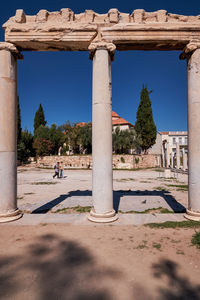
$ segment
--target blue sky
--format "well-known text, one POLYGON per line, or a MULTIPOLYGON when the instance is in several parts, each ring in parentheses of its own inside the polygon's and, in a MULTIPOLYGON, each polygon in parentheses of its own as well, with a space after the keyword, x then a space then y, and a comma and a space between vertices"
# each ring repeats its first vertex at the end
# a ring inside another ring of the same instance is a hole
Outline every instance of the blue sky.
MULTIPOLYGON (((91 121, 92 117, 92 63, 89 59, 89 52, 23 52, 24 60, 18 62, 18 92, 20 99, 22 125, 23 129, 33 130, 33 123, 35 112, 42 103, 48 125, 55 123, 59 125, 70 119, 70 122, 91 121)), ((140 100, 140 94, 143 82, 153 92, 150 96, 153 110, 154 120, 159 131, 178 130, 187 130, 187 78, 186 61, 179 61, 179 51, 122 51, 116 51, 115 60, 112 64, 113 102, 113 108, 120 116, 135 124, 137 108, 140 100)), ((117 8, 122 12, 131 13, 134 9, 143 8, 147 11, 154 11, 160 9, 165 9, 169 12, 190 15, 200 15, 200 1, 195 0, 185 1, 174 0, 162 1, 147 0, 123 1, 94 1, 87 0, 83 1, 43 0, 10 1, 1 1, 0 8, 0 23, 2 24, 10 17, 14 15, 16 9, 23 8, 26 14, 32 15, 37 13, 40 9, 46 9, 50 11, 56 11, 68 6, 76 13, 82 12, 86 9, 91 9, 99 13, 105 13, 111 8, 117 8)), ((0 40, 4 41, 4 31, 0 29, 0 40)))

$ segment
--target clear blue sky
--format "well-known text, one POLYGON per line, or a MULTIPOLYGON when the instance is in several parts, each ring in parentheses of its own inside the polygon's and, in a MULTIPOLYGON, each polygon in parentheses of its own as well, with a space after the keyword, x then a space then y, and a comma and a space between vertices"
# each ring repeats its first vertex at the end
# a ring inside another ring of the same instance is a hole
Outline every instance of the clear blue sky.
MULTIPOLYGON (((24 52, 24 60, 18 62, 18 92, 20 99, 22 127, 32 131, 35 112, 42 103, 48 125, 55 123, 59 125, 68 120, 72 122, 91 121, 92 99, 92 63, 89 59, 88 52, 24 52)), ((116 51, 115 60, 112 65, 113 99, 113 109, 121 116, 134 124, 136 119, 136 113, 140 98, 140 92, 144 82, 152 92, 151 97, 154 118, 158 131, 179 130, 187 130, 187 80, 186 61, 179 61, 179 51, 166 52, 150 51, 134 51, 120 52, 116 51)), ((117 8, 122 12, 131 13, 134 9, 142 8, 148 11, 154 11, 160 9, 165 9, 169 12, 190 15, 200 15, 200 0, 183 1, 179 0, 157 1, 152 0, 118 1, 107 0, 95 1, 87 0, 83 1, 43 0, 11 0, 9 1, 1 1, 0 8, 0 23, 2 24, 10 17, 14 15, 16 9, 23 8, 26 14, 32 15, 37 13, 40 9, 46 9, 50 11, 56 11, 68 6, 76 13, 82 12, 86 9, 91 9, 99 13, 105 13, 111 8, 117 8)), ((4 41, 4 31, 0 29, 0 40, 4 41)))

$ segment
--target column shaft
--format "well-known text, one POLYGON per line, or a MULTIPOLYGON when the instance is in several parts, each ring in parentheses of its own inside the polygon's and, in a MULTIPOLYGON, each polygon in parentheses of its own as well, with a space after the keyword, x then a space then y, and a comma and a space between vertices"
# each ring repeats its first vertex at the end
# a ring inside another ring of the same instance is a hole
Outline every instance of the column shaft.
POLYGON ((0 92, 1 96, 0 107, 0 175, 0 222, 11 221, 20 217, 21 216, 17 208, 17 175, 16 152, 16 125, 17 83, 17 67, 16 60, 10 51, 4 49, 0 51, 0 92))
POLYGON ((113 209, 113 183, 112 160, 112 110, 111 87, 111 74, 110 63, 111 65, 110 56, 108 50, 103 48, 101 49, 97 49, 93 58, 93 97, 92 120, 92 146, 93 168, 92 188, 93 204, 94 209, 91 211, 89 219, 93 221, 102 222, 107 222, 116 220, 115 212, 113 209), (105 216, 106 220, 103 219, 105 216))
POLYGON ((178 143, 176 145, 176 168, 179 169, 180 167, 180 147, 178 143))
POLYGON ((170 167, 173 168, 174 167, 173 158, 173 150, 170 155, 171 157, 170 167))
POLYGON ((188 206, 187 217, 200 220, 200 158, 200 49, 196 49, 192 54, 188 61, 188 159, 189 181, 189 202, 188 206))
POLYGON ((166 165, 167 163, 166 167, 169 168, 170 166, 170 151, 169 142, 167 142, 166 147, 166 165))

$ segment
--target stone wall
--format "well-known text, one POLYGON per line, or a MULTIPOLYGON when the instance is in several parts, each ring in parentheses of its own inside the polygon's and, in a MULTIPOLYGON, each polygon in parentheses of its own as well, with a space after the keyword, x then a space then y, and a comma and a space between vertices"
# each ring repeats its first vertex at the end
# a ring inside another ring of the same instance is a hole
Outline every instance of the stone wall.
MULTIPOLYGON (((113 168, 116 169, 128 169, 143 168, 156 167, 160 167, 160 160, 161 162, 160 155, 147 154, 149 155, 113 155, 113 168)), ((63 161, 64 167, 67 169, 79 168, 90 169, 92 168, 92 156, 90 155, 74 155, 72 156, 47 156, 39 158, 38 159, 35 165, 39 167, 43 167, 52 168, 56 163, 58 160, 59 162, 63 161)))

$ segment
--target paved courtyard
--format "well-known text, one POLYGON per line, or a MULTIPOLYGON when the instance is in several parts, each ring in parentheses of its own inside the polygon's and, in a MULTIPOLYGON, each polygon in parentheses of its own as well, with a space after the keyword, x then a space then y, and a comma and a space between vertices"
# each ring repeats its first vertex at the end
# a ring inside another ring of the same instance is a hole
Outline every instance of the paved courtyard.
MULTIPOLYGON (((137 171, 114 171, 113 178, 113 184, 114 190, 113 194, 114 202, 113 204, 116 211, 118 211, 120 217, 118 223, 123 222, 127 223, 134 219, 136 223, 141 219, 143 223, 147 222, 162 214, 162 220, 173 219, 183 219, 183 213, 187 204, 187 174, 173 173, 170 179, 163 178, 164 174, 161 170, 148 169, 137 171)), ((92 170, 65 170, 63 179, 53 179, 53 170, 49 169, 30 168, 20 167, 18 170, 18 207, 26 214, 33 214, 26 217, 30 219, 37 214, 39 218, 44 218, 40 215, 48 215, 54 213, 54 218, 58 218, 63 221, 72 219, 72 215, 76 215, 75 219, 80 222, 86 219, 85 217, 92 205, 92 170)), ((49 219, 53 217, 48 216, 49 219)))

